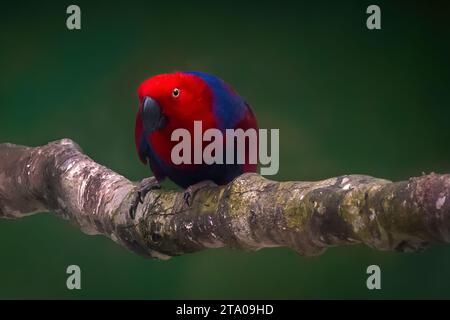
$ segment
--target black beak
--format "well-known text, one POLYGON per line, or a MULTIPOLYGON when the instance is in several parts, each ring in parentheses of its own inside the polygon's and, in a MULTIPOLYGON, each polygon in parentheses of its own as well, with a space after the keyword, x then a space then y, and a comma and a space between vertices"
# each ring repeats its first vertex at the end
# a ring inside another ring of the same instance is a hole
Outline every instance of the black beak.
POLYGON ((162 128, 166 125, 167 121, 166 116, 162 113, 161 108, 157 102, 157 101, 150 97, 144 97, 143 101, 142 110, 142 115, 143 125, 146 131, 149 133, 153 132, 162 128))

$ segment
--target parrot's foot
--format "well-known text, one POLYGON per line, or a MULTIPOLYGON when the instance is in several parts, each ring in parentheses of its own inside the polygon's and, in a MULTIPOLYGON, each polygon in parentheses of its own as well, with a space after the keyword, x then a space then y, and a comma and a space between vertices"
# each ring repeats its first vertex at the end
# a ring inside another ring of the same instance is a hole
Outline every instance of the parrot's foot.
POLYGON ((183 197, 187 205, 190 207, 192 203, 192 201, 196 193, 200 190, 209 187, 214 187, 218 185, 213 182, 214 181, 209 180, 205 180, 190 186, 184 191, 183 197))
POLYGON ((133 201, 132 202, 129 212, 131 218, 134 219, 135 217, 136 211, 139 204, 140 203, 142 204, 145 197, 149 191, 157 189, 160 189, 161 187, 159 183, 155 177, 151 177, 143 179, 140 183, 139 182, 138 188, 133 201))

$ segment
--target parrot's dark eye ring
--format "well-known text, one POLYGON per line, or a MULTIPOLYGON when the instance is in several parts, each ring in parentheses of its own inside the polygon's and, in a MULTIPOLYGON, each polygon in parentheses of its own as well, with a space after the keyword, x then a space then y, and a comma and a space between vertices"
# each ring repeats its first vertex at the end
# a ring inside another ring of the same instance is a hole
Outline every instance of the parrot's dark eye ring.
POLYGON ((175 98, 176 98, 180 95, 181 91, 180 89, 176 88, 174 88, 172 92, 172 96, 175 98))

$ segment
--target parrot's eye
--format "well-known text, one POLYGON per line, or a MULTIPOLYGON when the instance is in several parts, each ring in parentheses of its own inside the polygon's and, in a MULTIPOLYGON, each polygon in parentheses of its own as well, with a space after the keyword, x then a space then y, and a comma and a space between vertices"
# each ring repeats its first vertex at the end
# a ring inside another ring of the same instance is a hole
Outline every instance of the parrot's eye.
POLYGON ((177 98, 180 94, 181 90, 180 92, 180 89, 176 88, 174 88, 172 92, 172 96, 175 98, 177 98))

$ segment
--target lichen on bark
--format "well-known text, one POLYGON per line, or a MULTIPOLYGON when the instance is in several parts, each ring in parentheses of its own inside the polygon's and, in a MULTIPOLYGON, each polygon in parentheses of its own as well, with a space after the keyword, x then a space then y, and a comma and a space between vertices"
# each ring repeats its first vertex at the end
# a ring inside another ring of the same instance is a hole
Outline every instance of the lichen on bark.
POLYGON ((395 183, 385 180, 363 175, 347 175, 314 182, 300 181, 278 182, 266 179, 256 174, 244 174, 225 186, 208 186, 195 193, 189 206, 184 199, 182 191, 156 190, 149 193, 138 209, 134 220, 130 218, 128 213, 137 185, 124 177, 95 162, 84 154, 75 142, 65 139, 34 148, 9 144, 0 144, 0 218, 21 218, 33 213, 49 211, 69 221, 87 234, 102 234, 140 255, 162 259, 210 248, 228 247, 246 250, 256 250, 267 247, 288 247, 303 255, 317 255, 332 246, 362 243, 378 250, 412 251, 421 250, 430 242, 450 243, 450 175, 433 173, 395 183))

